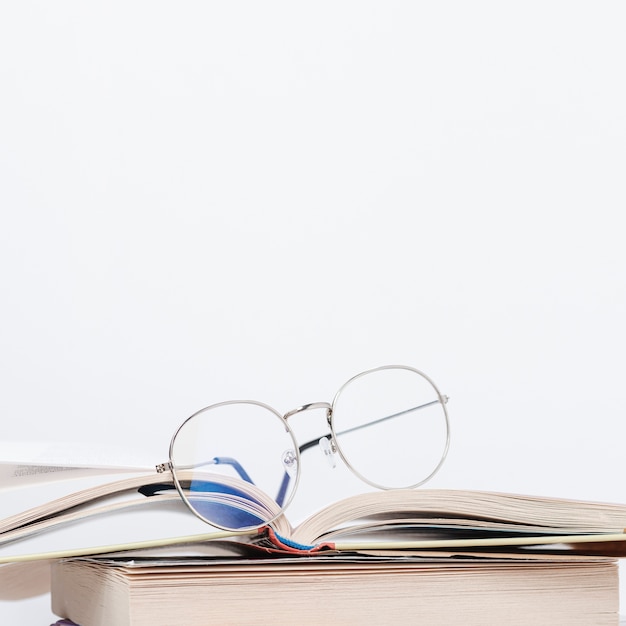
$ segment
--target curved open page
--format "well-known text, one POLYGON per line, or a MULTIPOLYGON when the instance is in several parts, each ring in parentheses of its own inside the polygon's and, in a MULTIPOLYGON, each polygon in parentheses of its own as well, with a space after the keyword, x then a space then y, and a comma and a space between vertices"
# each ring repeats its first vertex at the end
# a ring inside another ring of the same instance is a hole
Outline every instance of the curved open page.
MULTIPOLYGON (((475 491, 422 489, 418 490, 394 490, 361 494, 334 503, 322 509, 300 524, 293 532, 292 539, 305 544, 314 544, 328 532, 365 520, 370 520, 374 523, 385 524, 388 519, 409 518, 417 519, 424 518, 432 519, 444 518, 448 521, 458 519, 465 525, 493 527, 494 522, 524 526, 524 532, 571 534, 622 533, 626 527, 626 505, 580 501, 523 495, 475 491)), ((334 539, 340 536, 342 532, 333 532, 334 539)))

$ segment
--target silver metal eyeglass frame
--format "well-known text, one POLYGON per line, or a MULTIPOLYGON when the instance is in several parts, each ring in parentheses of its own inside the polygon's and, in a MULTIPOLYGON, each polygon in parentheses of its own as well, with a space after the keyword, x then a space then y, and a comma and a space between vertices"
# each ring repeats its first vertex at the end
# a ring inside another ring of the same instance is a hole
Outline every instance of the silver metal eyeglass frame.
MULTIPOLYGON (((392 488, 374 482, 355 469, 345 454, 339 442, 339 436, 352 431, 361 429, 439 403, 443 411, 446 435, 444 447, 440 458, 433 470, 423 479, 413 484, 402 487, 408 489, 417 488, 432 479, 442 466, 448 454, 450 443, 450 426, 447 408, 448 396, 441 393, 433 380, 420 370, 409 366, 399 365, 386 365, 361 372, 344 383, 335 394, 331 403, 325 402, 308 403, 282 414, 272 407, 262 402, 251 400, 231 400, 210 405, 199 410, 188 418, 178 427, 171 440, 169 448, 169 460, 156 466, 157 473, 171 472, 176 487, 183 501, 193 514, 209 524, 220 527, 220 525, 200 514, 188 499, 188 491, 177 475, 177 469, 183 470, 192 468, 177 466, 173 459, 175 443, 178 435, 188 422, 204 412, 223 406, 235 404, 248 404, 260 406, 276 415, 284 424, 286 431, 292 439, 294 456, 284 460, 285 465, 295 464, 296 474, 287 499, 284 499, 287 488, 292 479, 286 471, 278 496, 274 499, 282 510, 271 519, 263 522, 265 524, 271 522, 284 512, 291 502, 297 490, 300 478, 300 456, 302 452, 318 444, 321 438, 311 440, 299 445, 288 421, 293 416, 306 411, 322 409, 326 411, 326 421, 331 433, 321 437, 330 437, 328 454, 337 453, 350 471, 362 481, 377 489, 387 490, 392 488), (348 429, 336 432, 333 417, 334 407, 345 388, 357 379, 375 372, 395 369, 410 371, 424 378, 432 387, 436 394, 436 400, 348 429)), ((246 472, 236 459, 216 457, 205 464, 228 464, 234 467, 241 478, 253 484, 246 472)), ((248 530, 263 525, 259 524, 252 526, 245 526, 240 530, 248 530)))

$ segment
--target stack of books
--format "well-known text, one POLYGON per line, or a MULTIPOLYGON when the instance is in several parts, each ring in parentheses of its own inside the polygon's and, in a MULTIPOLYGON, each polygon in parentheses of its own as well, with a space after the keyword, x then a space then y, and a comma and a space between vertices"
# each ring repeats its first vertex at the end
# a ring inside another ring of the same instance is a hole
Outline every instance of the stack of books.
POLYGON ((160 502, 171 506, 172 494, 165 487, 163 474, 156 478, 144 473, 75 492, 0 519, 0 584, 9 579, 23 597, 29 588, 29 568, 50 562, 52 607, 60 625, 99 626, 147 626, 179 624, 411 624, 480 626, 528 624, 558 626, 619 624, 618 558, 626 555, 626 505, 475 491, 425 489, 382 491, 357 495, 328 505, 294 527, 284 515, 259 530, 244 532, 219 531, 123 543, 93 545, 27 553, 15 549, 34 536, 86 520, 121 514, 160 502), (18 586, 17 575, 25 580, 18 586))

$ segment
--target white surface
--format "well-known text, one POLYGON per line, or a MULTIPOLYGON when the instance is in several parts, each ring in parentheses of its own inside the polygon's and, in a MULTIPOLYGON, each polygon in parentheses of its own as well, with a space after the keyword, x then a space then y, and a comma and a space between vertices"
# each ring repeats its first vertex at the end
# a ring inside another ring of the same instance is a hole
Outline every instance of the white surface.
MULTIPOLYGON (((117 3, 4 3, 0 9, 0 285, 0 362, 3 438, 113 443, 121 437, 161 462, 177 423, 203 405, 230 398, 256 398, 285 411, 306 402, 328 400, 350 375, 384 363, 406 363, 426 371, 448 395, 454 437, 448 461, 431 486, 481 488, 623 501, 626 260, 620 216, 625 209, 626 119, 624 4, 560 2, 501 3, 325 2, 304 6, 286 2, 219 4, 117 3)), ((333 472, 320 458, 307 465, 293 515, 350 492, 354 485, 339 468, 333 472)), ((2 622, 47 624, 47 602, 0 603, 2 622)), ((293 422, 302 439, 319 431, 323 416, 308 414, 293 422)))

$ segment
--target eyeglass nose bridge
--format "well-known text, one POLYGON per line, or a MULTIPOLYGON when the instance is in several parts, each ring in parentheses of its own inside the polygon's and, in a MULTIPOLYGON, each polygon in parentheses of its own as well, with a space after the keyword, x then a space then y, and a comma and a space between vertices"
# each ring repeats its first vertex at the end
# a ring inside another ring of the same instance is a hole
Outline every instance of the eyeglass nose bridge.
POLYGON ((316 409, 325 409, 327 413, 327 420, 330 426, 332 411, 332 405, 327 402, 314 402, 312 403, 305 404, 284 414, 283 417, 286 420, 296 414, 306 411, 316 409))

